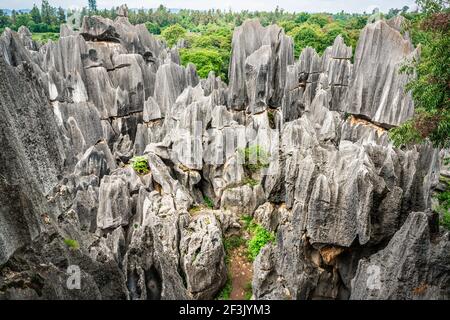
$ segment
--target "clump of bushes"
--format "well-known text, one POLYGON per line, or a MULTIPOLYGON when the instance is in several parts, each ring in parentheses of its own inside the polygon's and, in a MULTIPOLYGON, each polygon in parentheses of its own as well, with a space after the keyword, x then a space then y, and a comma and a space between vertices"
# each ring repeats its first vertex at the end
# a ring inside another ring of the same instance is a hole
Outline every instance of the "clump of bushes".
POLYGON ((232 283, 231 276, 228 276, 227 280, 225 285, 220 292, 217 297, 217 300, 230 300, 232 289, 232 283))
POLYGON ((148 164, 148 160, 146 156, 136 156, 130 160, 132 167, 138 174, 145 174, 149 173, 150 170, 148 164))
POLYGON ((450 230, 450 191, 445 191, 440 193, 436 196, 439 202, 439 206, 437 210, 440 214, 441 216, 440 221, 440 225, 450 230))
POLYGON ((203 201, 204 199, 204 202, 208 208, 213 209, 214 207, 214 203, 208 196, 204 196, 203 201))
POLYGON ((261 169, 269 167, 269 162, 270 154, 266 151, 259 145, 253 145, 248 147, 238 150, 239 155, 245 169, 251 172, 255 172, 261 169))
POLYGON ((79 245, 78 241, 73 239, 67 238, 65 240, 64 238, 64 243, 71 249, 75 250, 79 249, 79 245))
POLYGON ((248 256, 251 261, 253 261, 259 253, 262 248, 267 244, 275 241, 275 237, 274 233, 269 231, 262 226, 254 222, 250 216, 244 216, 243 218, 244 224, 244 228, 246 228, 252 236, 250 240, 248 241, 247 246, 248 256))
POLYGON ((253 230, 252 231, 253 235, 251 239, 249 240, 248 245, 248 254, 251 261, 255 261, 254 260, 259 253, 262 248, 267 244, 273 242, 275 239, 273 232, 270 232, 259 224, 255 224, 255 226, 253 230))

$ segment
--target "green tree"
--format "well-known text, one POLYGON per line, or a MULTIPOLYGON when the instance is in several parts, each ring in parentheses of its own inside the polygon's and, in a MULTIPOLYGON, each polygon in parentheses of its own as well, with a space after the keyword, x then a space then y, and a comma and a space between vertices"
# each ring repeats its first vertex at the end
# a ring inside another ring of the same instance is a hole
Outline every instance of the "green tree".
POLYGON ((16 28, 19 28, 21 26, 27 26, 27 28, 32 20, 29 14, 22 13, 17 15, 16 16, 16 23, 15 21, 16 28))
POLYGON ((11 24, 15 26, 17 22, 17 14, 16 10, 12 10, 11 15, 11 24))
POLYGON ((295 54, 298 58, 302 50, 302 49, 309 46, 315 48, 317 52, 322 53, 326 47, 326 44, 324 40, 324 35, 321 29, 318 25, 313 25, 306 23, 291 30, 288 35, 292 36, 294 40, 294 44, 295 54))
POLYGON ((323 14, 314 14, 309 17, 307 21, 310 24, 316 24, 320 26, 320 27, 324 27, 327 24, 331 22, 331 18, 327 15, 323 14))
POLYGON ((88 3, 89 13, 94 14, 97 12, 97 7, 96 0, 88 0, 88 3))
POLYGON ((302 12, 300 13, 296 16, 295 21, 297 23, 303 23, 307 21, 310 17, 311 16, 310 14, 305 12, 302 12))
POLYGON ((347 31, 343 26, 338 23, 333 23, 326 25, 323 29, 323 44, 325 47, 330 46, 334 43, 335 38, 340 34, 343 38, 346 44, 349 45, 351 41, 350 42, 350 37, 347 31))
POLYGON ((41 22, 41 15, 39 10, 35 3, 31 11, 30 10, 31 19, 37 24, 41 22))
POLYGON ((170 47, 176 44, 178 40, 184 38, 186 35, 187 31, 179 24, 175 24, 170 26, 163 30, 161 34, 165 38, 167 42, 170 47))
POLYGON ((210 49, 198 48, 193 48, 191 49, 181 49, 180 52, 181 61, 183 65, 187 65, 190 62, 196 66, 198 75, 202 78, 206 78, 210 71, 214 71, 217 76, 225 77, 222 70, 223 61, 221 57, 218 52, 210 49))
POLYGON ((8 16, 4 13, 4 11, 0 9, 0 28, 2 28, 2 29, 10 25, 10 21, 8 16))
POLYGON ((52 25, 56 21, 55 10, 49 3, 48 0, 42 0, 41 9, 41 18, 42 22, 48 25, 52 25))
POLYGON ((61 7, 59 7, 57 12, 58 14, 58 24, 62 24, 66 22, 66 15, 64 9, 61 7))
POLYGON ((148 21, 144 23, 148 31, 153 34, 160 34, 161 32, 161 30, 157 23, 152 22, 148 21))
POLYGON ((396 146, 422 143, 427 140, 431 141, 435 147, 446 148, 450 147, 450 48, 450 12, 447 1, 418 0, 417 3, 424 14, 424 18, 420 23, 418 32, 423 33, 421 39, 422 50, 420 60, 404 66, 401 71, 412 74, 415 68, 418 76, 406 85, 407 90, 411 92, 415 105, 415 113, 414 117, 399 127, 390 130, 390 136, 396 146))

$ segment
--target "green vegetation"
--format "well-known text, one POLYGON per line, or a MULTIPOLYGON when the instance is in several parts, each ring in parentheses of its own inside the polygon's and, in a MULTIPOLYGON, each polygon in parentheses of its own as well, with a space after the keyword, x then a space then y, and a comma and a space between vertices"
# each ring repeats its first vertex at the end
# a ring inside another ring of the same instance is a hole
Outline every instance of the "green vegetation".
POLYGON ((450 55, 450 12, 448 1, 438 0, 416 0, 422 11, 420 15, 412 17, 409 24, 406 28, 412 35, 413 41, 422 45, 421 58, 417 61, 413 60, 403 66, 401 71, 408 74, 417 73, 417 77, 408 83, 407 89, 411 92, 416 108, 414 117, 399 127, 390 130, 390 138, 397 147, 423 143, 428 140, 432 142, 435 147, 442 148, 450 148, 450 55))
POLYGON ((222 70, 223 61, 220 55, 216 51, 211 49, 197 48, 191 48, 189 49, 180 49, 180 56, 182 65, 186 66, 189 63, 193 63, 197 67, 197 71, 198 75, 202 78, 207 78, 210 71, 214 71, 215 75, 218 76, 224 77, 222 70))
POLYGON ((161 34, 166 40, 169 47, 171 47, 176 44, 178 40, 185 38, 187 31, 179 24, 175 24, 170 26, 163 30, 161 34))
POLYGON ((275 237, 274 233, 269 231, 260 225, 254 222, 251 216, 243 216, 242 220, 244 223, 244 227, 251 235, 251 239, 247 242, 247 246, 248 256, 251 261, 253 261, 259 253, 262 248, 267 244, 275 241, 275 237))
POLYGON ((64 238, 64 243, 71 249, 75 250, 79 249, 79 245, 78 241, 74 240, 75 239, 66 238, 65 240, 64 238))
POLYGON ((253 291, 252 288, 252 283, 250 282, 246 284, 245 291, 245 300, 251 300, 253 291))
POLYGON ((240 236, 236 235, 234 235, 224 239, 223 243, 226 254, 226 261, 228 262, 229 254, 231 251, 241 246, 246 244, 246 240, 240 236))
POLYGON ((150 170, 148 164, 148 160, 146 156, 136 156, 130 160, 132 167, 138 174, 146 174, 150 172, 150 170))
POLYGON ((255 179, 250 178, 246 177, 248 178, 244 178, 243 183, 244 184, 246 184, 252 187, 256 186, 260 184, 260 181, 259 181, 255 179))
POLYGON ((270 232, 260 225, 252 222, 249 227, 250 232, 253 236, 248 243, 248 252, 249 258, 252 262, 259 253, 262 248, 268 243, 275 241, 275 235, 271 232, 270 232))
POLYGON ((270 154, 266 151, 259 145, 253 145, 243 149, 239 149, 238 152, 245 169, 251 172, 255 172, 261 169, 269 167, 269 162, 270 154))
POLYGON ((450 210, 447 210, 447 212, 444 212, 440 220, 440 224, 447 229, 450 230, 450 210))
POLYGON ((230 298, 232 290, 232 282, 231 277, 232 276, 228 275, 225 285, 219 293, 217 297, 217 300, 230 300, 230 298))
POLYGON ((204 202, 208 208, 213 209, 214 207, 214 203, 208 196, 204 196, 203 201, 204 199, 204 202))
POLYGON ((32 35, 32 39, 37 42, 42 44, 46 43, 50 40, 53 41, 57 41, 59 38, 59 33, 45 32, 47 33, 33 33, 32 35))

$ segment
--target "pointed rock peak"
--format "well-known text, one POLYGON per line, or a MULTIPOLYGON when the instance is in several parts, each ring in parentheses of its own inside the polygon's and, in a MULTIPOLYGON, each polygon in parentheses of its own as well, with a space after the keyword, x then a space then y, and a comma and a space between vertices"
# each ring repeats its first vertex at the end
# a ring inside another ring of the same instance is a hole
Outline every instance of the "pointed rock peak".
POLYGON ((31 33, 29 29, 25 26, 20 26, 18 30, 18 33, 22 36, 30 36, 30 38, 32 34, 31 33))
POLYGON ((117 13, 117 15, 120 17, 128 17, 128 8, 126 4, 122 4, 119 8, 118 6, 117 13))
POLYGON ((60 27, 60 37, 63 37, 75 35, 78 34, 67 24, 62 24, 60 27))
POLYGON ((331 57, 335 59, 351 59, 352 55, 352 47, 346 45, 342 36, 338 35, 335 39, 331 50, 331 57))
POLYGON ((400 32, 404 29, 406 21, 406 20, 403 16, 399 15, 398 15, 386 21, 386 22, 390 27, 395 29, 400 32))

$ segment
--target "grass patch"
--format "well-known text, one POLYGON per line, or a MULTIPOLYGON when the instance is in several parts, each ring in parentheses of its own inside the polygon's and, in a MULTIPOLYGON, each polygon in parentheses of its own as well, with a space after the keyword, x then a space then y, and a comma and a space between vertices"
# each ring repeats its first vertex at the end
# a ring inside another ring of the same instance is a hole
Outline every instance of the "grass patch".
POLYGON ((79 249, 80 246, 79 245, 78 241, 73 239, 67 238, 65 240, 64 238, 64 243, 71 249, 75 250, 79 249))
POLYGON ((259 145, 253 145, 243 149, 239 149, 238 152, 240 159, 241 163, 243 163, 244 168, 251 172, 256 172, 261 169, 269 167, 269 162, 270 154, 266 151, 259 145))
POLYGON ((133 157, 130 161, 133 169, 139 174, 146 174, 150 172, 150 170, 148 164, 148 160, 146 156, 135 156, 137 157, 133 157))

